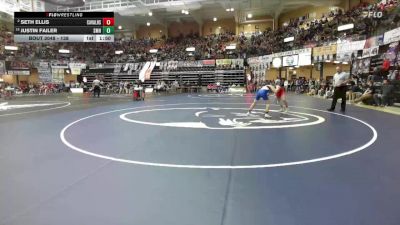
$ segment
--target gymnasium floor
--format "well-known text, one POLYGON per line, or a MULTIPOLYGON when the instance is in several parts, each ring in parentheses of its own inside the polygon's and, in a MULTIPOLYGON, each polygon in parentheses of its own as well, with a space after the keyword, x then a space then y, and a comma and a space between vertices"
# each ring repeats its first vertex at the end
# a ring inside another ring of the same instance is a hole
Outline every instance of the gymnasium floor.
POLYGON ((279 106, 272 106, 272 119, 266 120, 262 118, 263 105, 259 105, 254 115, 246 116, 246 110, 253 96, 206 94, 195 94, 150 98, 143 102, 133 102, 127 97, 103 97, 99 99, 61 96, 22 98, 0 103, 0 225, 56 225, 85 224, 108 225, 114 224, 161 225, 376 225, 400 225, 400 156, 399 139, 400 117, 395 115, 348 105, 346 114, 325 112, 331 102, 320 99, 293 95, 289 96, 290 112, 278 113, 279 106))

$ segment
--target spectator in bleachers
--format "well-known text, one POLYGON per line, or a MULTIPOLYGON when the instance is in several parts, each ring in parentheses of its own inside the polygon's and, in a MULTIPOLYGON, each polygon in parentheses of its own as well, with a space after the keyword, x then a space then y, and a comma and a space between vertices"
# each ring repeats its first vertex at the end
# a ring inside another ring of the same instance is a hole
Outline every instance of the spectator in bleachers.
POLYGON ((362 95, 362 89, 358 86, 354 80, 353 79, 350 83, 349 89, 346 94, 347 99, 351 102, 358 98, 362 95))
POLYGON ((394 89, 394 86, 390 84, 388 80, 386 79, 384 79, 383 83, 380 88, 380 94, 377 93, 373 95, 375 105, 380 106, 388 106, 390 103, 390 99, 394 89))
POLYGON ((355 99, 353 103, 358 103, 363 102, 364 104, 368 104, 370 100, 372 100, 375 93, 376 93, 376 89, 372 81, 368 81, 367 87, 366 91, 362 94, 362 96, 356 99, 355 99))

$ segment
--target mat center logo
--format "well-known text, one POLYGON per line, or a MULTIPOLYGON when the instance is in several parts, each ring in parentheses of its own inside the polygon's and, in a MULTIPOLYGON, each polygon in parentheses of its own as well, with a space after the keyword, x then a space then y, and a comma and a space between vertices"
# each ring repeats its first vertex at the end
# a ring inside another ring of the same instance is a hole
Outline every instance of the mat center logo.
POLYGON ((263 118, 265 113, 260 111, 256 111, 248 115, 246 111, 242 112, 244 110, 235 110, 233 111, 225 109, 211 108, 204 111, 199 111, 195 113, 196 117, 200 118, 201 122, 208 127, 245 127, 253 127, 264 126, 267 124, 271 124, 294 123, 308 120, 308 118, 288 113, 284 115, 279 115, 272 118, 268 119, 263 118))
POLYGON ((209 108, 162 108, 143 110, 131 112, 120 115, 120 118, 128 122, 140 124, 160 126, 182 128, 224 129, 255 129, 278 128, 283 128, 305 126, 315 125, 323 122, 326 120, 319 116, 311 114, 299 112, 280 112, 276 110, 270 110, 270 114, 273 118, 265 119, 263 110, 255 110, 249 115, 247 115, 247 109, 243 108, 216 108, 213 107, 209 108))

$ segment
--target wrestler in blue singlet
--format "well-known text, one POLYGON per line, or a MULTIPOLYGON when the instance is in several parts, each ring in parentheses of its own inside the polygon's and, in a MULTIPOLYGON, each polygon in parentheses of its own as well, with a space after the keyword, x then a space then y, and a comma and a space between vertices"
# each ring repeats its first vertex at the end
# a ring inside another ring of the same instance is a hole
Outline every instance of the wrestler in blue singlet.
POLYGON ((268 97, 270 89, 271 88, 266 85, 265 84, 262 88, 257 91, 256 96, 254 101, 251 105, 248 111, 247 115, 248 117, 256 105, 258 100, 259 101, 262 98, 265 102, 266 100, 265 117, 266 118, 270 118, 272 117, 268 114, 269 112, 269 104, 268 97))
POLYGON ((263 86, 262 88, 257 91, 255 99, 258 101, 261 98, 266 101, 267 100, 268 100, 269 91, 270 91, 268 87, 267 86, 263 86))

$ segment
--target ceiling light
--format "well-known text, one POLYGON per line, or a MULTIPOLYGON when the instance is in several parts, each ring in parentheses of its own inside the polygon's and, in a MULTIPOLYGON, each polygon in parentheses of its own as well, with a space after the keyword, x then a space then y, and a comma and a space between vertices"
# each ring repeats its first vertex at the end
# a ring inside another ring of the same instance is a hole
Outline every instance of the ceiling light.
POLYGON ((226 9, 227 13, 228 12, 232 11, 230 9, 226 9))
POLYGON ((252 24, 248 24, 249 28, 251 25, 252 24))
POLYGON ((347 62, 343 62, 341 63, 347 65, 349 63, 347 62))
POLYGON ((185 14, 188 15, 189 13, 189 11, 185 11, 185 14))
POLYGON ((354 28, 354 24, 350 23, 352 24, 348 24, 344 25, 338 27, 338 31, 342 31, 352 29, 354 28))
POLYGON ((154 15, 153 14, 151 11, 147 14, 150 16, 154 15))
POLYGON ((5 50, 16 51, 18 50, 18 47, 16 46, 5 46, 5 50))
POLYGON ((214 16, 213 21, 216 22, 217 20, 216 16, 215 18, 214 16))
POLYGON ((252 18, 253 16, 250 12, 247 16, 248 18, 252 18))
POLYGON ((195 47, 189 47, 185 49, 187 50, 185 51, 190 52, 194 52, 195 51, 195 47))
POLYGON ((149 52, 152 53, 157 53, 158 51, 158 49, 150 49, 149 52))
POLYGON ((281 58, 274 58, 272 63, 274 67, 275 67, 277 68, 281 66, 281 58))
POLYGON ((218 29, 221 29, 221 26, 219 26, 218 29))
POLYGON ((324 61, 327 63, 331 63, 331 61, 329 60, 324 61))
POLYGON ((185 12, 185 10, 182 9, 181 12, 183 15, 185 12))
POLYGON ((228 50, 232 50, 236 49, 236 46, 234 45, 228 45, 230 46, 226 46, 227 51, 228 50))
POLYGON ((115 55, 116 53, 118 55, 123 53, 123 51, 122 50, 119 50, 115 51, 115 55))
POLYGON ((118 29, 121 30, 122 28, 121 24, 120 26, 119 24, 118 29))
POLYGON ((230 11, 233 12, 234 10, 234 8, 231 8, 230 11))
POLYGON ((64 49, 59 49, 59 53, 64 53, 66 54, 70 53, 70 50, 64 49))
POLYGON ((286 42, 290 42, 294 41, 294 37, 288 37, 284 39, 285 44, 286 42))
POLYGON ((149 26, 151 25, 150 22, 147 22, 146 25, 149 26))
POLYGON ((338 61, 334 61, 335 64, 340 64, 342 62, 338 61))

